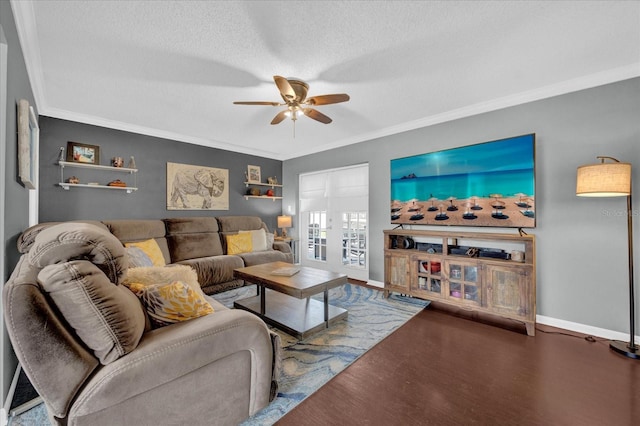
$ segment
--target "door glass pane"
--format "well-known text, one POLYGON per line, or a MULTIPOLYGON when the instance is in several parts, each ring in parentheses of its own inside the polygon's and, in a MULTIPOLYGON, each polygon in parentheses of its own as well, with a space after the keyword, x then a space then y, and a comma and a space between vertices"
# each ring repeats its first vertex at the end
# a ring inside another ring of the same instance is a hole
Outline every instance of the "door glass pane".
POLYGON ((363 269, 366 267, 367 249, 366 233, 367 217, 366 212, 342 212, 342 265, 363 269))
POLYGON ((308 211, 309 218, 308 233, 308 245, 307 258, 310 259, 322 261, 326 261, 326 225, 327 211, 308 211))

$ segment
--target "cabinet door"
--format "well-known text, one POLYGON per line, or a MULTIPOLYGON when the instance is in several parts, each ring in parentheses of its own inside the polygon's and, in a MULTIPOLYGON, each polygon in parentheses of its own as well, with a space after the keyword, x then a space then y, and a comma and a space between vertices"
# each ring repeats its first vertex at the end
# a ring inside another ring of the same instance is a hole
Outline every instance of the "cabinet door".
POLYGON ((397 254, 385 254, 385 287, 394 287, 397 289, 405 291, 409 289, 410 277, 410 264, 408 255, 397 254))
POLYGON ((532 293, 529 277, 531 276, 532 270, 530 266, 505 266, 487 265, 485 277, 488 299, 487 304, 490 309, 495 312, 526 318, 532 317, 533 313, 530 307, 533 306, 532 293))
POLYGON ((483 304, 481 288, 481 278, 480 267, 477 261, 457 260, 447 260, 445 263, 445 269, 448 280, 448 291, 447 298, 458 301, 461 303, 480 306, 483 304))
POLYGON ((436 256, 414 255, 411 260, 412 264, 411 268, 412 272, 411 286, 412 294, 415 290, 419 296, 423 296, 429 299, 436 298, 442 298, 444 294, 442 280, 442 257, 436 256))

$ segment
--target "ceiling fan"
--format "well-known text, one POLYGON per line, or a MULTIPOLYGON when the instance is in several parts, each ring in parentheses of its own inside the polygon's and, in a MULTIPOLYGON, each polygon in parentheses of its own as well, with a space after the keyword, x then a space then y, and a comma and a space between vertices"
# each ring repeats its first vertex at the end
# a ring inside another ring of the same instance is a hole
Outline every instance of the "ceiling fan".
POLYGON ((306 82, 296 79, 289 79, 279 76, 274 76, 274 80, 285 103, 264 101, 237 101, 233 104, 242 105, 257 105, 286 106, 287 108, 276 115, 271 122, 272 125, 278 124, 289 116, 294 122, 302 115, 303 115, 325 124, 331 123, 332 119, 313 108, 308 106, 314 106, 332 104, 349 101, 350 97, 346 94, 334 94, 314 96, 307 98, 307 94, 309 86, 306 82))

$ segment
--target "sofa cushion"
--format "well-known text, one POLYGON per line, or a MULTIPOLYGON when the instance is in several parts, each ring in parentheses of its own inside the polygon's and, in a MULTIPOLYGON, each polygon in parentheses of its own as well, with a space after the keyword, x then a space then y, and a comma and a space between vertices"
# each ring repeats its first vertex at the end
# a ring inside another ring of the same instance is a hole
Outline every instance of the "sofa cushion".
MULTIPOLYGON (((57 225, 66 222, 44 222, 32 226, 28 228, 18 237, 17 244, 17 248, 20 253, 27 253, 30 249, 35 240, 36 236, 43 230, 48 228, 54 225, 57 225)), ((70 222, 85 223, 89 223, 107 230, 107 227, 99 221, 85 220, 86 221, 79 220, 77 221, 72 221, 70 222)))
POLYGON ((225 232, 236 232, 242 230, 255 230, 263 228, 263 223, 261 218, 256 216, 221 216, 217 218, 220 229, 220 231, 225 232))
POLYGON ((245 266, 250 266, 278 261, 292 263, 292 256, 286 254, 280 251, 274 250, 266 250, 268 251, 256 252, 244 253, 237 255, 243 259, 245 266))
POLYGON ((143 251, 150 259, 154 266, 162 266, 166 265, 165 259, 163 254, 156 240, 152 238, 147 240, 135 242, 129 242, 124 244, 126 248, 136 247, 143 251))
POLYGON ((108 280, 118 284, 129 263, 123 246, 113 235, 103 228, 92 224, 67 222, 52 226, 43 230, 37 235, 28 255, 29 262, 33 265, 42 268, 48 265, 65 262, 69 260, 84 259, 98 266, 107 276, 108 280))
POLYGON ((172 264, 173 263, 185 260, 211 256, 222 255, 223 251, 222 246, 218 232, 218 221, 213 217, 196 217, 194 218, 173 218, 164 220, 167 228, 167 240, 172 264))
POLYGON ((171 218, 163 220, 166 226, 167 234, 171 235, 182 234, 202 233, 218 232, 219 228, 216 218, 212 217, 189 217, 185 218, 171 218))
POLYGON ((145 308, 155 329, 157 328, 175 323, 189 320, 213 313, 214 311, 212 307, 205 298, 204 294, 200 291, 196 291, 189 285, 181 281, 174 281, 170 283, 149 284, 151 285, 134 282, 129 285, 129 289, 138 296, 145 308))
POLYGON ((171 263, 171 260, 165 236, 166 235, 165 224, 162 220, 156 219, 140 220, 106 220, 102 222, 116 238, 123 243, 132 242, 144 241, 152 238, 156 240, 164 257, 166 263, 171 263))
POLYGON ((187 265, 195 269, 198 277, 198 281, 202 287, 210 287, 211 285, 225 283, 234 280, 234 269, 241 268, 245 266, 242 258, 234 255, 222 255, 203 258, 186 260, 179 263, 182 265, 187 265))
POLYGON ((145 316, 140 303, 132 292, 123 286, 113 284, 97 266, 86 260, 74 260, 72 261, 45 266, 38 275, 38 281, 42 288, 49 295, 68 324, 73 328, 80 339, 91 349, 102 364, 108 364, 135 349, 145 329, 145 316))
POLYGON ((238 233, 236 234, 226 235, 225 238, 226 238, 227 254, 232 255, 251 252, 253 251, 252 241, 252 237, 250 233, 238 233))

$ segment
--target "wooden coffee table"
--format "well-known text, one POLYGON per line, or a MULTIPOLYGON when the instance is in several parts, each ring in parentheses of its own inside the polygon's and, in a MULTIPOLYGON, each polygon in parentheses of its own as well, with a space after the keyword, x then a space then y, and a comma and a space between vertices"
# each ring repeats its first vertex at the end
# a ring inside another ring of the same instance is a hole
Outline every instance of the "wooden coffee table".
POLYGON ((292 264, 284 262, 274 262, 264 264, 235 269, 234 276, 239 279, 243 279, 258 286, 258 295, 233 302, 235 307, 249 311, 257 315, 267 323, 282 330, 298 339, 302 339, 322 329, 327 328, 333 323, 347 317, 347 310, 329 304, 328 293, 330 289, 347 283, 347 275, 292 264), (293 267, 300 271, 292 276, 280 276, 271 274, 275 269, 293 267), (324 301, 314 300, 309 296, 324 292, 324 301))

